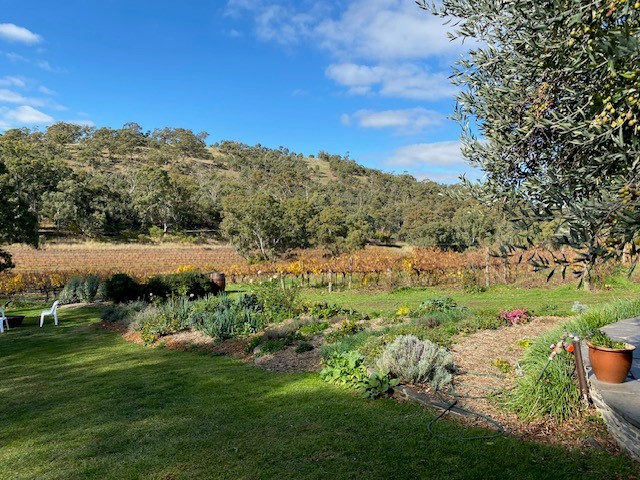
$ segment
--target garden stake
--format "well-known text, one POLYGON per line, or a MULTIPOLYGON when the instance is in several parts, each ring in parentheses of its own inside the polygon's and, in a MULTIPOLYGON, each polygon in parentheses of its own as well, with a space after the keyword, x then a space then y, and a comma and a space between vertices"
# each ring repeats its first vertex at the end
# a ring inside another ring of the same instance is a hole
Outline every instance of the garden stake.
POLYGON ((573 352, 581 394, 583 401, 585 405, 589 405, 590 401, 588 386, 586 381, 584 365, 580 345, 580 339, 577 335, 572 337, 573 352))

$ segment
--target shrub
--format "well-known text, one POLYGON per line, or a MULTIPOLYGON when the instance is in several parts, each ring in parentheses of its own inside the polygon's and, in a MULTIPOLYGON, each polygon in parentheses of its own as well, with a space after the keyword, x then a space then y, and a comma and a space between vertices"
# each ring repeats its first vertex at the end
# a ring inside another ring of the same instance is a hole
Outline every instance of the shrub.
POLYGON ((67 304, 81 302, 89 303, 94 301, 99 295, 99 288, 101 283, 100 278, 96 275, 89 275, 85 277, 74 276, 69 279, 62 290, 58 298, 62 304, 67 304))
POLYGON ((82 282, 82 278, 75 276, 69 279, 60 293, 57 299, 63 304, 68 304, 80 302, 79 297, 80 286, 82 282))
POLYGON ((217 297, 209 296, 195 302, 190 315, 189 323, 202 332, 214 338, 221 340, 233 337, 240 334, 255 333, 264 326, 264 318, 252 298, 241 297, 234 301, 231 297, 224 294, 217 297))
POLYGON ((141 287, 133 278, 126 274, 122 273, 115 274, 105 282, 105 294, 108 300, 110 300, 116 303, 123 303, 138 299, 141 295, 141 287))
POLYGON ((214 283, 205 275, 197 271, 184 271, 176 274, 158 275, 153 277, 148 280, 145 285, 146 294, 150 297, 161 298, 165 299, 172 296, 181 297, 192 297, 199 298, 212 293, 218 293, 219 287, 214 283))
POLYGON ((427 340, 422 341, 412 335, 401 335, 387 346, 377 362, 378 366, 383 372, 387 372, 399 378, 402 383, 418 383, 429 382, 435 390, 440 390, 451 382, 452 378, 451 373, 454 367, 453 354, 427 340))
POLYGON ((267 316, 268 321, 278 321, 294 315, 296 308, 298 294, 298 290, 294 287, 282 288, 278 282, 274 281, 270 281, 259 284, 253 286, 253 293, 256 297, 261 307, 262 312, 267 316))
POLYGON ((303 326, 298 329, 299 334, 305 337, 312 337, 316 335, 321 333, 328 328, 329 328, 329 324, 326 322, 314 322, 303 326))
POLYGON ((323 358, 327 359, 332 355, 336 353, 342 353, 354 350, 360 351, 360 349, 368 340, 372 336, 378 336, 382 334, 381 332, 361 331, 354 335, 344 337, 333 343, 325 343, 321 348, 323 358))
POLYGON ((190 306, 187 298, 178 298, 176 299, 170 299, 163 304, 149 307, 136 316, 135 320, 140 330, 143 341, 148 344, 153 342, 162 336, 178 332, 189 327, 189 313, 190 306))
POLYGON ((513 309, 515 310, 508 311, 502 310, 499 315, 499 318, 505 323, 510 326, 513 326, 521 324, 530 322, 532 318, 531 314, 525 309, 513 309))
POLYGON ((418 308, 418 311, 420 314, 425 313, 429 313, 449 311, 454 310, 458 308, 456 302, 450 297, 437 297, 439 298, 430 299, 424 302, 422 302, 418 308))
POLYGON ((356 387, 359 381, 363 380, 369 376, 364 362, 364 357, 356 351, 350 351, 346 352, 340 352, 334 353, 328 357, 324 363, 324 367, 319 374, 325 381, 348 387, 356 387))
POLYGON ((589 308, 587 305, 583 304, 578 301, 575 301, 572 306, 571 311, 574 313, 581 314, 587 311, 589 308))
POLYGON ((333 318, 340 316, 356 317, 359 319, 363 317, 358 312, 351 308, 346 308, 333 304, 329 304, 325 302, 306 302, 301 305, 301 312, 310 316, 327 320, 333 318))
POLYGON ((121 322, 125 320, 133 320, 137 313, 145 310, 148 306, 147 302, 138 301, 125 304, 111 304, 106 306, 100 315, 101 320, 109 323, 121 322))
POLYGON ((399 381, 397 378, 390 379, 388 374, 377 371, 374 372, 368 377, 361 380, 357 383, 356 388, 363 398, 377 398, 391 392, 393 388, 398 385, 399 381))
POLYGON ((346 319, 341 322, 339 327, 335 330, 329 333, 326 337, 328 342, 334 342, 344 338, 345 337, 356 334, 362 330, 362 328, 355 320, 351 319, 346 319))
POLYGON ((524 372, 507 401, 507 406, 525 419, 548 417, 561 421, 569 418, 584 408, 580 400, 579 389, 572 377, 575 368, 572 355, 566 354, 557 355, 548 365, 549 345, 558 341, 564 332, 572 332, 583 338, 601 327, 622 319, 640 316, 640 300, 629 301, 620 301, 589 310, 575 319, 565 323, 537 337, 520 362, 524 372))
MULTIPOLYGON (((260 354, 274 353, 282 350, 288 346, 293 344, 295 340, 295 335, 290 335, 285 337, 273 340, 269 340, 264 343, 260 349, 260 354)), ((296 353, 301 353, 300 351, 296 353)))

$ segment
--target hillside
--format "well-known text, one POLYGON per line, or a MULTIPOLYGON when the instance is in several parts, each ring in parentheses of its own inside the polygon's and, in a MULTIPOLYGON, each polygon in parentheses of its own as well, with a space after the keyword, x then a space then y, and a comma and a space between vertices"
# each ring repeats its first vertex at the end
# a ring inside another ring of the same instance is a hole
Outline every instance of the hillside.
POLYGON ((488 240, 494 241, 514 233, 501 211, 484 207, 468 197, 461 186, 447 186, 428 181, 419 181, 408 175, 394 175, 364 167, 348 157, 320 152, 315 156, 304 156, 282 147, 276 149, 226 141, 207 146, 205 134, 179 128, 166 128, 144 133, 138 124, 128 123, 120 129, 86 127, 58 122, 42 132, 16 128, 0 135, 0 159, 19 195, 37 215, 41 226, 57 232, 83 237, 133 239, 141 235, 181 234, 199 231, 230 240, 243 257, 273 258, 292 248, 320 246, 334 253, 358 248, 369 242, 406 241, 416 245, 432 245, 461 250, 488 240))

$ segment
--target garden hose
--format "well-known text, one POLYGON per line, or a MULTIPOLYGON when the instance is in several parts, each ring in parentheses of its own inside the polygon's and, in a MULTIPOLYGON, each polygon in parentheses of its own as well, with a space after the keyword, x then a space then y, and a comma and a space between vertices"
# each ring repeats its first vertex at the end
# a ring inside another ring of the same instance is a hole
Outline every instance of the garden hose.
POLYGON ((492 434, 473 436, 468 437, 462 436, 450 436, 441 434, 434 432, 432 428, 434 424, 446 415, 458 403, 457 399, 452 402, 436 417, 429 422, 427 426, 427 429, 432 436, 443 439, 450 440, 486 440, 496 438, 505 434, 506 430, 501 424, 487 415, 460 407, 456 407, 456 411, 463 414, 480 418, 495 426, 498 432, 492 434))
MULTIPOLYGON (((437 417, 428 422, 427 429, 432 436, 443 439, 452 440, 486 440, 495 438, 504 435, 506 431, 505 427, 501 424, 487 415, 458 406, 457 405, 460 398, 478 399, 490 397, 488 396, 473 396, 456 393, 453 386, 449 392, 439 392, 441 396, 446 394, 455 398, 437 417), (457 412, 467 416, 471 416, 485 420, 488 424, 492 425, 497 429, 497 433, 467 437, 461 436, 449 436, 437 433, 433 431, 433 425, 455 407, 457 412)), ((504 378, 494 374, 465 371, 457 374, 468 374, 480 376, 494 376, 500 378, 504 378)), ((499 393, 495 389, 494 393, 499 393)))

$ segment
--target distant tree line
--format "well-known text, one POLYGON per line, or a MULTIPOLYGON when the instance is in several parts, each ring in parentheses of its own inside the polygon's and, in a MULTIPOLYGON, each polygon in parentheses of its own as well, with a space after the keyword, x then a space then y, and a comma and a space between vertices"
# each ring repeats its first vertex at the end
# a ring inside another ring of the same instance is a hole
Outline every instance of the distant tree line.
MULTIPOLYGON (((260 259, 274 259, 290 249, 320 246, 335 254, 359 248, 368 242, 404 241, 421 246, 439 246, 449 249, 460 250, 488 243, 511 241, 516 233, 503 210, 474 200, 462 186, 447 186, 428 181, 418 181, 410 175, 394 175, 363 167, 348 157, 319 152, 317 156, 306 157, 282 147, 274 149, 226 140, 207 147, 207 133, 178 128, 167 128, 145 131, 136 123, 128 123, 119 129, 90 127, 57 122, 45 130, 13 129, 0 134, 0 166, 6 185, 12 185, 15 205, 23 205, 40 224, 79 236, 132 238, 150 231, 165 233, 189 230, 207 230, 231 241, 242 255, 260 259)), ((552 229, 540 223, 533 233, 542 239, 551 237, 552 229)))

